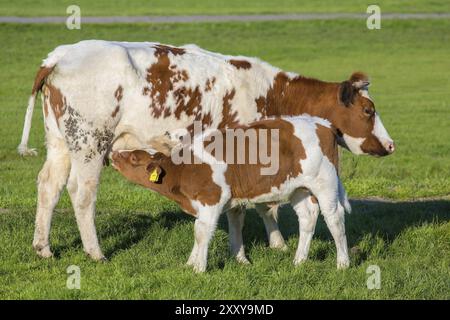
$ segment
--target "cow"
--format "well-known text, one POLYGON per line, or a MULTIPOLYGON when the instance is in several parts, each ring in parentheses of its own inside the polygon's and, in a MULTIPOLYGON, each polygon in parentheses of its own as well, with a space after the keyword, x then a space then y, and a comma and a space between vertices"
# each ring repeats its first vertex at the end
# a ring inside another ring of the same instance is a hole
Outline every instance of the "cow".
MULTIPOLYGON (((113 166, 129 180, 159 193, 177 202, 184 211, 196 217, 194 247, 187 263, 193 267, 196 272, 206 271, 208 245, 214 233, 220 214, 242 203, 264 203, 289 199, 294 208, 302 201, 305 189, 314 194, 336 243, 337 251, 337 268, 345 268, 349 266, 349 261, 344 223, 344 210, 350 211, 350 205, 338 176, 336 165, 337 153, 337 145, 335 133, 327 120, 305 116, 296 116, 261 120, 237 128, 245 133, 254 133, 253 142, 247 141, 239 154, 235 141, 235 135, 226 133, 235 129, 207 130, 201 134, 193 137, 194 143, 183 150, 188 161, 178 163, 173 160, 173 155, 168 156, 161 153, 151 155, 144 150, 124 151, 116 151, 112 154, 113 166), (262 163, 260 158, 252 164, 247 161, 238 162, 235 158, 243 152, 247 159, 268 149, 278 156, 270 159, 277 162, 275 171, 265 174, 271 163, 262 163), (220 154, 216 147, 210 149, 212 142, 219 140, 224 142, 220 154), (250 150, 253 143, 257 146, 254 150, 250 150), (198 161, 192 161, 195 157, 198 161)), ((303 253, 304 248, 299 247, 296 256, 303 253)))
MULTIPOLYGON (((48 55, 37 72, 28 103, 22 137, 18 150, 21 155, 33 155, 37 152, 27 146, 36 96, 41 91, 47 153, 47 158, 38 176, 38 198, 33 246, 40 257, 52 257, 49 240, 51 219, 62 189, 66 186, 73 205, 84 251, 95 260, 105 259, 100 248, 95 227, 95 204, 99 177, 104 163, 111 151, 122 149, 150 149, 155 137, 163 135, 166 131, 181 128, 192 129, 194 121, 201 122, 204 128, 227 128, 274 116, 309 114, 327 119, 337 131, 340 143, 354 153, 384 156, 394 151, 394 144, 383 125, 368 94, 368 77, 357 71, 347 80, 340 82, 326 82, 283 71, 255 58, 222 55, 204 50, 194 45, 178 47, 148 42, 135 43, 94 40, 88 40, 58 47, 48 55)), ((242 242, 243 211, 237 209, 227 211, 232 253, 240 262, 247 263, 242 242)), ((273 215, 262 211, 271 247, 284 247, 284 242, 273 215)))

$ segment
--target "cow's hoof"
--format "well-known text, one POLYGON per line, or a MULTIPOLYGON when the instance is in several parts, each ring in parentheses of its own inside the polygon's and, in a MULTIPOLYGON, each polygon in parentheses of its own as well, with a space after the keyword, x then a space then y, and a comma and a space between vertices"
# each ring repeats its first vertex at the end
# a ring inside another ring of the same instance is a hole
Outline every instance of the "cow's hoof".
POLYGON ((206 265, 194 264, 193 267, 194 272, 199 273, 204 273, 206 270, 206 265))
POLYGON ((344 259, 338 259, 337 264, 337 269, 342 270, 349 268, 350 264, 350 262, 348 258, 344 259))
POLYGON ((294 265, 297 266, 298 266, 306 262, 307 258, 308 257, 295 257, 293 261, 294 265))
POLYGON ((107 262, 108 260, 104 255, 100 253, 101 254, 96 254, 86 253, 88 257, 95 261, 100 262, 107 262))
POLYGON ((48 244, 47 246, 41 247, 35 246, 35 248, 34 248, 38 256, 42 257, 43 258, 49 258, 53 257, 53 253, 51 252, 50 247, 48 244))
POLYGON ((236 256, 236 261, 241 264, 248 265, 250 264, 250 261, 244 256, 246 255, 238 255, 240 256, 236 256))

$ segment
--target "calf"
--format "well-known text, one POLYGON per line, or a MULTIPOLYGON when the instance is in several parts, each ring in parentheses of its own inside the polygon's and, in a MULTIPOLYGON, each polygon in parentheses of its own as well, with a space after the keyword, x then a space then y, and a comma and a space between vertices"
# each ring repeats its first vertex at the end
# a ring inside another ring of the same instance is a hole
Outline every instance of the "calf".
MULTIPOLYGON (((350 207, 336 170, 337 156, 337 148, 335 134, 328 121, 318 118, 299 116, 258 121, 241 127, 244 131, 255 130, 258 141, 262 137, 261 130, 271 133, 268 142, 272 154, 274 142, 278 144, 278 171, 274 174, 263 174, 263 168, 267 169, 270 164, 263 164, 260 159, 254 164, 229 162, 227 154, 230 150, 225 148, 222 160, 216 156, 217 152, 207 152, 213 131, 209 129, 199 136, 194 137, 194 144, 188 148, 190 158, 198 160, 199 164, 191 163, 175 163, 173 157, 158 153, 152 155, 142 150, 114 152, 112 156, 114 167, 129 180, 155 191, 177 202, 183 210, 197 218, 195 224, 195 243, 188 262, 198 273, 206 270, 208 245, 216 227, 220 214, 234 207, 243 201, 253 203, 277 202, 289 199, 294 208, 304 204, 305 189, 309 190, 316 198, 335 241, 337 249, 337 268, 348 268, 349 262, 344 224, 344 211, 350 207)), ((307 246, 298 247, 296 261, 307 254, 312 233, 300 235, 308 237, 307 246)), ((227 143, 226 130, 214 131, 215 138, 218 133, 227 143)))

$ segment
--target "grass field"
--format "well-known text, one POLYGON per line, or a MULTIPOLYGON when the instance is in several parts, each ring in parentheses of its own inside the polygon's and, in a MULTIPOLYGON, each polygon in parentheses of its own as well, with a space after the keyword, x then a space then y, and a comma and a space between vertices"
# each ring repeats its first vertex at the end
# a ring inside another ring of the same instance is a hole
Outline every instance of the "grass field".
POLYGON ((380 31, 367 31, 364 21, 336 21, 158 25, 84 26, 78 31, 69 31, 62 25, 0 25, 1 57, 0 74, 0 181, 0 298, 237 298, 269 298, 288 299, 311 298, 429 298, 450 299, 450 81, 448 76, 450 47, 450 20, 384 21, 380 31), (109 167, 104 170, 98 200, 97 228, 102 246, 110 261, 106 263, 94 263, 84 256, 72 209, 67 194, 63 195, 54 219, 51 239, 56 258, 47 261, 38 259, 31 248, 36 197, 35 180, 45 157, 42 117, 39 106, 35 110, 30 145, 39 149, 38 158, 20 158, 15 151, 20 138, 27 100, 35 73, 42 58, 57 45, 89 38, 135 41, 158 41, 172 44, 195 43, 205 48, 224 53, 257 56, 281 68, 328 80, 344 80, 355 70, 363 69, 372 76, 371 94, 389 132, 397 144, 396 154, 385 158, 356 157, 344 152, 342 167, 344 183, 351 198, 379 197, 396 201, 353 200, 353 214, 347 216, 347 230, 350 247, 357 247, 352 257, 352 267, 345 271, 335 271, 335 247, 324 223, 320 220, 311 250, 311 261, 296 269, 292 263, 298 238, 298 225, 291 209, 284 207, 280 215, 281 230, 288 240, 289 251, 279 252, 266 248, 263 224, 252 209, 248 210, 244 235, 251 266, 240 266, 228 255, 226 223, 224 218, 211 246, 208 273, 195 276, 190 269, 184 267, 193 242, 193 223, 173 203, 128 183, 109 167), (81 266, 82 290, 66 290, 66 268, 71 264, 81 266), (373 264, 380 265, 382 281, 381 290, 368 290, 366 268, 373 264))
POLYGON ((378 4, 383 12, 406 12, 410 13, 425 12, 449 12, 448 2, 441 0, 414 0, 410 1, 396 0, 380 0, 376 1, 362 0, 353 0, 341 1, 327 0, 321 1, 307 0, 303 1, 299 0, 249 0, 245 1, 239 0, 179 0, 175 1, 159 0, 116 0, 113 5, 108 0, 99 0, 95 1, 87 0, 26 0, 16 1, 0 0, 0 15, 31 16, 66 16, 66 9, 69 5, 76 4, 81 8, 82 15, 89 16, 109 16, 114 15, 118 16, 133 15, 182 15, 203 14, 207 15, 222 14, 255 14, 278 13, 321 13, 352 12, 365 13, 368 6, 372 4, 378 4))

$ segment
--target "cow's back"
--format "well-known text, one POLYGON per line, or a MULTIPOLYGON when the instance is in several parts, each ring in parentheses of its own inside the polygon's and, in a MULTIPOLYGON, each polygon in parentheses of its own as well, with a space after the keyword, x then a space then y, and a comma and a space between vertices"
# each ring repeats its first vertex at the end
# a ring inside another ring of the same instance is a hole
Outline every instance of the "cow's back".
POLYGON ((68 106, 75 110, 88 121, 97 126, 113 126, 116 140, 126 137, 122 142, 116 141, 119 148, 139 148, 148 147, 152 138, 169 130, 190 127, 195 120, 200 121, 204 128, 229 127, 253 121, 261 116, 258 112, 256 99, 265 94, 272 84, 274 77, 279 70, 254 58, 227 56, 207 51, 192 45, 176 47, 147 42, 140 43, 114 42, 92 40, 59 47, 52 52, 44 62, 56 64, 54 70, 48 80, 61 91, 68 106))

